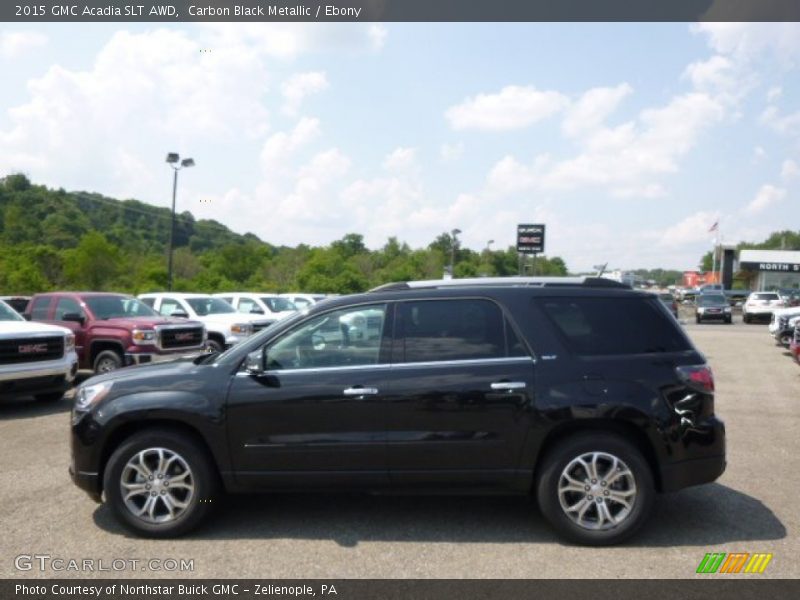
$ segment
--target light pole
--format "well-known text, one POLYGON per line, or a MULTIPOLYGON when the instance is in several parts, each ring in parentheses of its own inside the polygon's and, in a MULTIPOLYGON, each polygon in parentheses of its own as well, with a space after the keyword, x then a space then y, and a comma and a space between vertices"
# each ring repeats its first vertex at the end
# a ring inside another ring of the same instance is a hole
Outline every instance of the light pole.
POLYGON ((487 252, 491 252, 491 245, 495 243, 495 241, 493 240, 488 240, 486 246, 486 250, 487 252))
POLYGON ((172 201, 171 223, 169 239, 168 262, 168 291, 172 291, 173 279, 173 250, 176 214, 176 196, 178 175, 178 171, 183 168, 193 167, 195 164, 193 158, 188 158, 181 160, 178 153, 168 153, 166 161, 174 171, 172 201))
POLYGON ((451 278, 454 278, 454 273, 455 259, 456 249, 458 241, 457 239, 457 235, 463 232, 459 229, 456 228, 451 231, 452 236, 451 249, 450 274, 451 278))

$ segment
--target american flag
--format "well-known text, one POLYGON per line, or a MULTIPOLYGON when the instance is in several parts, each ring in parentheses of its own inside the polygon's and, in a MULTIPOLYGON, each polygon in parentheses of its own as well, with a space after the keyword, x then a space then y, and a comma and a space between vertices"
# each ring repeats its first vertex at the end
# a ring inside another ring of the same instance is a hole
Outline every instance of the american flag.
POLYGON ((716 221, 710 228, 708 231, 711 232, 717 231, 718 227, 718 221, 716 221))

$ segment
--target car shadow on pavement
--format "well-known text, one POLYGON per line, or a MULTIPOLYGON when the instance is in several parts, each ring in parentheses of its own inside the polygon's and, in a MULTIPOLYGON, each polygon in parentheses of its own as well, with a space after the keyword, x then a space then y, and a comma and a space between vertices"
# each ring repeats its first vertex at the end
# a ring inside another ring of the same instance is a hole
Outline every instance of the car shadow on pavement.
MULTIPOLYGON (((231 496, 224 499, 208 523, 186 537, 193 540, 274 539, 331 540, 343 547, 355 547, 360 541, 479 543, 564 543, 549 527, 530 499, 521 497, 381 496, 319 493, 315 495, 290 494, 231 496)), ((651 519, 645 527, 629 544, 633 546, 652 547, 689 545, 706 546, 729 542, 779 539, 786 536, 786 528, 760 500, 719 484, 713 484, 659 497, 651 519)), ((129 532, 120 526, 106 506, 102 504, 94 513, 94 522, 111 534, 131 536, 129 532)))
POLYGON ((38 402, 32 397, 21 397, 10 400, 4 400, 0 401, 0 421, 9 420, 33 418, 42 416, 46 416, 71 410, 72 406, 72 401, 66 398, 53 402, 38 402))

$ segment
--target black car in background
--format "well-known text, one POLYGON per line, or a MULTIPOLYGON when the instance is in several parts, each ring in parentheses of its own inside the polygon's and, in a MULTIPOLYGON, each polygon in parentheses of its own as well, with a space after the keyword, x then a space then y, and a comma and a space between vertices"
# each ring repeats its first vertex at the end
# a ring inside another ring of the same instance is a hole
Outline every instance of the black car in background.
POLYGON ((713 320, 722 321, 728 324, 732 323, 732 310, 729 302, 726 296, 722 294, 707 293, 698 295, 695 302, 695 317, 696 323, 700 323, 704 321, 713 320))
POLYGON ((551 525, 567 539, 590 545, 613 544, 630 536, 645 522, 656 494, 716 480, 725 468, 725 429, 714 413, 714 380, 707 363, 657 297, 599 278, 512 278, 399 283, 361 294, 332 299, 282 321, 225 352, 174 363, 118 371, 90 379, 78 388, 72 415, 72 478, 96 500, 104 497, 118 520, 140 534, 162 538, 184 534, 205 518, 222 492, 334 490, 467 494, 499 493, 532 495, 551 525))

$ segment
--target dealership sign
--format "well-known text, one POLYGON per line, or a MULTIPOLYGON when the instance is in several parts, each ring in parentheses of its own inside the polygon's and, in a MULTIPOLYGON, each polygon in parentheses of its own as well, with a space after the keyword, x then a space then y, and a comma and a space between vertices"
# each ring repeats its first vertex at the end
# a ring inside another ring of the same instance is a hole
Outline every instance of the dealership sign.
POLYGON ((521 253, 529 253, 534 254, 544 252, 545 236, 545 224, 519 224, 517 230, 517 251, 521 253))
POLYGON ((741 262, 739 267, 743 270, 748 271, 773 272, 787 272, 800 273, 800 263, 759 262, 741 262))

